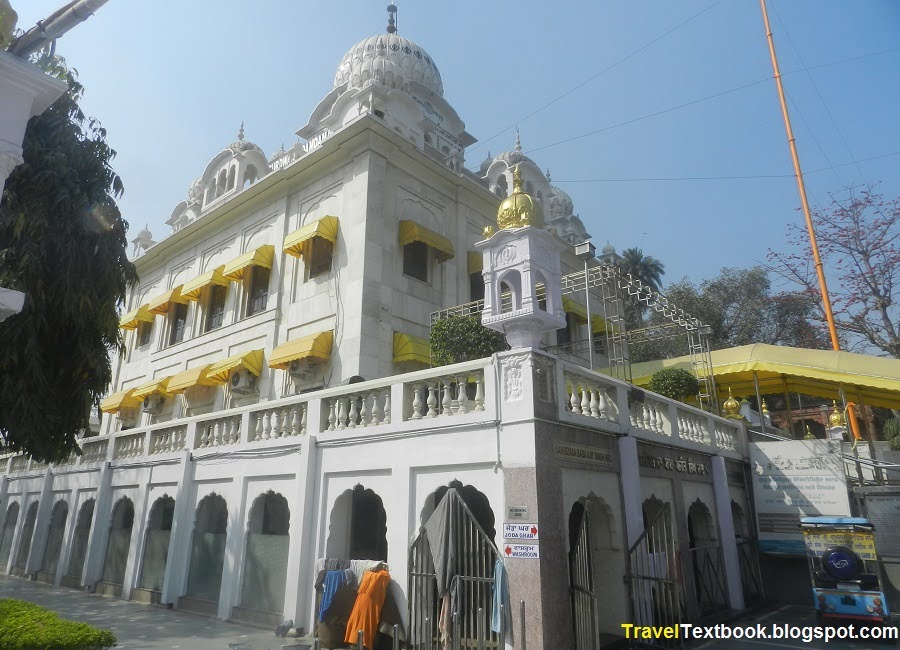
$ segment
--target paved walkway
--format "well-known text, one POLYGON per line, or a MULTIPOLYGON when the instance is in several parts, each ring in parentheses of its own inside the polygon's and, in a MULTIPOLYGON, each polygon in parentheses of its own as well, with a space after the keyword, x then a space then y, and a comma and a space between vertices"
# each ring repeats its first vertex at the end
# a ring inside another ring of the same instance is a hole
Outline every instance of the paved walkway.
POLYGON ((179 648, 185 650, 281 650, 283 645, 290 644, 292 640, 275 637, 273 632, 169 610, 162 607, 145 605, 81 592, 17 578, 0 576, 0 598, 12 598, 31 602, 52 610, 69 619, 85 622, 103 629, 111 630, 118 639, 117 648, 156 650, 179 648))

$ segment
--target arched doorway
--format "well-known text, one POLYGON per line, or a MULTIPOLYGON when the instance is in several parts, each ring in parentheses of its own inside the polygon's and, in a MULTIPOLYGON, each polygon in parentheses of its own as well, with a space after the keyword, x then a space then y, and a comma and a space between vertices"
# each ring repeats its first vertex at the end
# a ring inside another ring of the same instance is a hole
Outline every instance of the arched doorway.
POLYGON ((19 513, 19 506, 18 502, 13 502, 8 506, 4 520, 4 525, 0 537, 0 567, 5 569, 10 559, 11 547, 19 513))
POLYGON ((731 509, 740 569, 742 588, 745 605, 749 605, 760 601, 764 595, 757 551, 756 540, 743 508, 732 499, 731 509))
POLYGON ((701 617, 706 616, 726 607, 727 599, 726 580, 723 561, 714 519, 708 506, 698 498, 690 506, 688 512, 688 536, 693 568, 695 596, 701 617))
POLYGON ((36 520, 39 502, 34 500, 29 506, 27 510, 21 535, 16 553, 16 557, 13 566, 14 569, 19 569, 16 575, 23 575, 31 546, 36 520))
POLYGON ((677 542, 674 534, 671 503, 663 501, 653 494, 642 503, 644 531, 629 551, 629 560, 631 571, 633 617, 636 624, 644 626, 677 625, 682 621, 684 606, 677 559, 677 542))
POLYGON ((386 534, 387 515, 381 498, 376 492, 361 485, 357 485, 351 490, 347 490, 338 497, 332 509, 329 528, 329 535, 326 545, 326 556, 333 558, 376 560, 386 562, 388 549, 386 534))
POLYGON ((47 581, 52 583, 56 576, 64 535, 68 512, 68 505, 66 501, 60 500, 54 505, 51 515, 47 539, 41 566, 41 572, 45 574, 43 578, 47 581))
POLYGON ((149 516, 141 566, 140 578, 138 582, 139 588, 157 592, 162 591, 167 561, 169 544, 174 516, 175 500, 166 494, 154 501, 149 516))
POLYGON ((192 539, 190 562, 187 582, 186 597, 218 604, 224 563, 227 532, 228 511, 225 499, 219 495, 212 493, 201 500, 197 508, 192 539))
POLYGON ((134 520, 134 509, 133 502, 125 496, 117 501, 113 509, 102 573, 101 582, 120 589, 111 589, 108 594, 121 596, 121 587, 124 583, 134 520))
POLYGON ((290 512, 287 500, 284 496, 270 490, 256 498, 252 504, 249 517, 241 597, 241 607, 281 615, 283 608, 287 576, 287 564, 290 541, 289 535, 290 519, 290 512))
POLYGON ((627 618, 626 597, 623 583, 616 578, 625 574, 626 565, 622 542, 612 509, 602 498, 592 495, 574 502, 569 515, 569 571, 575 646, 578 650, 597 648, 602 634, 621 635, 620 623, 627 618))
POLYGON ((493 542, 495 515, 486 496, 472 486, 464 486, 457 480, 439 488, 426 499, 421 515, 423 527, 410 549, 408 581, 409 615, 409 638, 413 647, 431 647, 431 640, 442 634, 452 637, 456 632, 446 617, 452 617, 451 602, 464 603, 459 609, 459 638, 452 641, 463 647, 480 647, 479 640, 489 647, 496 647, 500 636, 490 629, 494 606, 492 588, 496 563, 502 557, 493 542), (485 624, 480 625, 476 615, 480 607, 483 612, 485 624))
POLYGON ((77 588, 80 584, 85 560, 94 511, 95 499, 89 499, 80 507, 75 529, 73 535, 70 558, 63 584, 77 588))

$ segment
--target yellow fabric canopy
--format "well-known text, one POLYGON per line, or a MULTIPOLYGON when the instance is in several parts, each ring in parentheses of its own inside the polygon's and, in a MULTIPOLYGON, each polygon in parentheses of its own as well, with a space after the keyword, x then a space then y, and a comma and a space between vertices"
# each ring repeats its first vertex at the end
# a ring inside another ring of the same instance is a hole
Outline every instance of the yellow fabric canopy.
POLYGON ((216 385, 216 382, 212 381, 207 378, 207 373, 212 364, 207 364, 183 371, 171 377, 168 384, 168 391, 173 394, 183 392, 187 389, 199 385, 216 385))
POLYGON ((263 350, 259 349, 229 357, 223 360, 214 363, 208 367, 206 374, 206 379, 217 384, 227 384, 230 373, 235 370, 240 368, 244 368, 254 375, 258 376, 261 372, 263 360, 263 350))
MULTIPOLYGON (((567 296, 562 297, 564 311, 574 316, 583 322, 588 322, 587 309, 582 305, 567 296)), ((596 313, 591 313, 591 325, 592 333, 600 333, 606 331, 606 323, 604 318, 596 313)))
POLYGON ((170 303, 178 303, 185 304, 188 300, 181 295, 182 285, 178 285, 149 301, 147 306, 150 313, 155 314, 165 314, 168 310, 170 303))
POLYGON ((125 330, 132 330, 137 328, 141 322, 147 322, 152 323, 155 316, 149 310, 148 305, 144 304, 133 310, 127 313, 121 317, 119 327, 125 330))
POLYGON ((134 389, 133 397, 140 400, 155 393, 166 395, 169 394, 168 388, 168 384, 171 378, 170 376, 166 376, 141 385, 134 389))
POLYGON ((431 348, 428 340, 410 335, 405 333, 393 332, 393 361, 396 363, 411 361, 419 362, 431 366, 431 348))
POLYGON ((274 246, 270 244, 266 244, 239 256, 224 266, 223 275, 227 280, 235 282, 241 281, 245 270, 252 266, 259 266, 267 268, 272 268, 274 257, 274 246))
POLYGON ((283 249, 284 252, 297 257, 301 257, 303 253, 305 243, 314 237, 320 237, 334 243, 336 242, 339 222, 337 217, 333 216, 325 216, 318 220, 308 224, 289 234, 285 239, 283 249))
POLYGON ((198 301, 200 297, 202 290, 207 287, 213 285, 227 286, 230 282, 223 277, 224 264, 210 271, 184 284, 181 290, 181 297, 187 300, 194 301, 198 301))
POLYGON ((467 270, 468 274, 479 273, 483 270, 483 255, 479 252, 468 252, 467 257, 467 270))
POLYGON ((115 413, 124 408, 133 408, 139 406, 142 400, 135 398, 134 394, 136 389, 132 388, 127 390, 112 393, 101 401, 100 410, 106 413, 115 413))
MULTIPOLYGON (((785 390, 813 396, 839 400, 841 387, 848 401, 887 408, 900 408, 900 360, 852 353, 843 351, 815 350, 760 344, 754 344, 711 352, 713 374, 719 386, 730 387, 735 396, 754 396, 753 372, 757 374, 761 394, 783 394, 785 390)), ((680 367, 692 372, 691 360, 688 355, 671 359, 634 364, 631 369, 635 384, 646 385, 654 372, 663 368, 680 367)))
POLYGON ((279 369, 287 369, 292 361, 302 359, 326 360, 330 358, 333 342, 333 330, 330 330, 288 341, 280 345, 273 350, 268 363, 270 368, 279 369))
POLYGON ((407 220, 401 220, 399 230, 399 244, 403 246, 417 241, 425 244, 435 251, 437 262, 442 263, 453 258, 456 254, 452 243, 445 237, 420 225, 413 221, 407 220))

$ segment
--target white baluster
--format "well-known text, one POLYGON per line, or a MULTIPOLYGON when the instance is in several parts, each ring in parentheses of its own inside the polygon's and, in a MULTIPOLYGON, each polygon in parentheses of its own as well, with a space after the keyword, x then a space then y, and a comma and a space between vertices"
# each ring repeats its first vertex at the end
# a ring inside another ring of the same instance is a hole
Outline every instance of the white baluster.
POLYGON ((295 406, 291 411, 291 428, 290 430, 291 436, 295 436, 299 435, 300 431, 300 414, 299 412, 302 406, 295 406))
POLYGON ((573 383, 571 386, 571 392, 569 396, 569 404, 571 412, 576 413, 580 413, 580 399, 578 396, 578 391, 577 386, 573 383))
POLYGON ((358 396, 353 396, 349 398, 348 428, 356 428, 358 424, 357 421, 359 417, 358 400, 358 396))
MULTIPOLYGON (((391 390, 389 386, 385 391, 385 395, 383 415, 382 424, 389 424, 391 421, 391 390)), ((402 420, 402 413, 401 418, 402 420)))
POLYGON ((599 419, 600 417, 599 402, 598 397, 599 389, 595 388, 590 389, 590 414, 592 418, 599 419))
POLYGON ((267 440, 271 439, 271 412, 265 412, 262 417, 263 417, 263 428, 262 439, 267 440))
POLYGON ((475 411, 484 411, 485 396, 484 391, 484 380, 483 375, 478 375, 476 379, 475 411))
POLYGON ((467 385, 465 376, 461 376, 457 378, 457 401, 458 413, 463 414, 468 413, 471 408, 467 393, 467 385))
POLYGON ((271 436, 274 438, 280 438, 280 420, 281 420, 279 412, 276 409, 271 415, 273 435, 271 436))
POLYGON ((358 419, 359 421, 357 426, 361 428, 369 426, 371 418, 371 393, 364 393, 355 398, 359 405, 358 419))
POLYGON ((329 405, 328 426, 328 430, 333 431, 335 430, 336 416, 336 412, 337 398, 330 400, 329 405))
POLYGON ((337 429, 342 430, 347 427, 346 420, 347 422, 348 409, 347 398, 338 398, 339 405, 338 416, 337 429))
POLYGON ((417 420, 422 418, 422 404, 420 391, 421 387, 421 384, 415 384, 413 387, 413 400, 412 404, 413 412, 410 419, 417 420))
POLYGON ((580 386, 581 398, 580 407, 579 412, 586 416, 590 416, 590 405, 589 390, 585 385, 580 386))
POLYGON ((300 424, 300 433, 305 434, 307 430, 308 405, 305 404, 300 406, 302 412, 300 424))
POLYGON ((452 409, 452 402, 450 392, 450 386, 449 382, 445 380, 443 386, 443 396, 441 406, 441 414, 446 416, 450 416, 453 414, 452 409))
POLYGON ((610 420, 609 415, 607 412, 607 400, 605 391, 599 388, 596 390, 597 396, 597 405, 598 417, 605 420, 610 420))
POLYGON ((436 387, 435 382, 427 382, 428 395, 427 400, 428 411, 425 417, 432 418, 437 417, 437 413, 436 406, 437 406, 436 387))
POLYGON ((208 447, 209 442, 209 427, 206 425, 202 425, 201 428, 200 445, 198 445, 202 448, 208 447))
POLYGON ((241 420, 240 416, 233 418, 231 427, 230 444, 236 444, 240 439, 240 432, 241 420))
POLYGON ((380 424, 383 418, 383 411, 380 396, 380 391, 376 390, 371 393, 371 411, 370 415, 369 426, 374 426, 380 424))
POLYGON ((256 418, 255 425, 253 431, 252 441, 258 441, 262 439, 263 433, 263 413, 256 413, 256 418))

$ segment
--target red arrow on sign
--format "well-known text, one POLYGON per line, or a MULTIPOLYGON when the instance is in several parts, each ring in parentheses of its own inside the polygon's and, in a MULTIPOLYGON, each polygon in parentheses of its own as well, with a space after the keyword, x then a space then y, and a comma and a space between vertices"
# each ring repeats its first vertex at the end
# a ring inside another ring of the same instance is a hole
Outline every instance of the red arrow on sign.
POLYGON ((505 552, 508 557, 510 555, 512 551, 511 547, 507 546, 505 549, 505 552))
POLYGON ((530 530, 531 534, 533 535, 537 535, 538 531, 538 529, 537 528, 533 526, 530 530))

